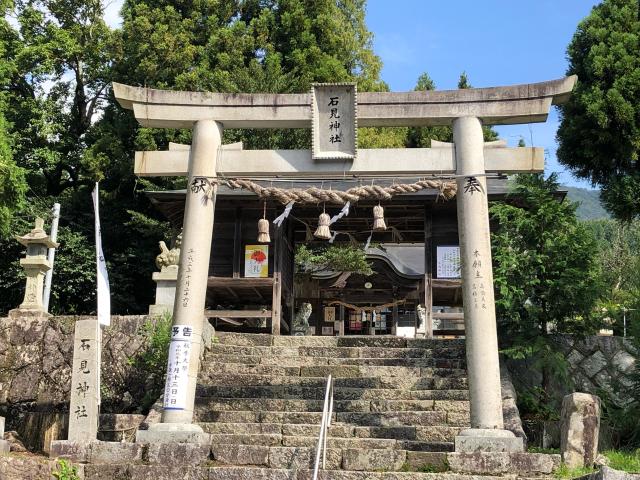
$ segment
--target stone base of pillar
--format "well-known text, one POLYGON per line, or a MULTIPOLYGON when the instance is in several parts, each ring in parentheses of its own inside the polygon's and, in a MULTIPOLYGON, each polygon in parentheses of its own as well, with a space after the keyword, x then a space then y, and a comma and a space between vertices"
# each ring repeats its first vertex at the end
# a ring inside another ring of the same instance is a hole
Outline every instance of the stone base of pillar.
POLYGON ((149 306, 149 316, 160 316, 166 313, 173 314, 174 303, 175 299, 177 281, 178 269, 178 265, 173 265, 168 267, 163 267, 162 271, 153 273, 152 278, 156 283, 156 287, 155 304, 149 306))
POLYGON ((0 439, 0 455, 5 455, 9 454, 10 450, 10 442, 2 439, 0 439))
POLYGON ((462 431, 455 438, 455 453, 462 453, 485 452, 508 452, 513 453, 524 452, 524 444, 523 439, 514 435, 512 431, 493 429, 467 429, 462 431))
POLYGON ((204 432, 202 428, 194 424, 168 423, 158 423, 150 425, 148 430, 138 430, 136 433, 136 443, 187 443, 207 445, 211 445, 211 435, 204 432))
POLYGON ((7 316, 12 319, 26 318, 33 319, 46 319, 52 315, 42 310, 32 309, 17 308, 9 311, 7 316))

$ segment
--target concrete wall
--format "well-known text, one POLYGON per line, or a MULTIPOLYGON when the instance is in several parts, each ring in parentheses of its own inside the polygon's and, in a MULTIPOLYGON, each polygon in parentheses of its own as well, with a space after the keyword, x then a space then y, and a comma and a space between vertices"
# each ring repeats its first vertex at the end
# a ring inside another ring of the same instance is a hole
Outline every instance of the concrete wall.
MULTIPOLYGON (((7 418, 7 430, 16 429, 27 412, 63 412, 68 411, 73 343, 74 323, 79 317, 51 317, 45 320, 25 318, 14 319, 0 318, 0 414, 7 418)), ((146 340, 140 329, 147 317, 141 316, 113 316, 110 327, 105 329, 103 334, 102 377, 103 413, 115 412, 124 413, 139 411, 146 384, 149 380, 150 372, 139 371, 130 362, 144 347, 146 340)))

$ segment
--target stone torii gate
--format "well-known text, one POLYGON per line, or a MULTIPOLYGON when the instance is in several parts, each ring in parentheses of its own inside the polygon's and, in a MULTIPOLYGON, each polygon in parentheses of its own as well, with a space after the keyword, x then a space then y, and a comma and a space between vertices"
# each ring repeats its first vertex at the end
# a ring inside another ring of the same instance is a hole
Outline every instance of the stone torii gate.
MULTIPOLYGON (((201 179, 254 177, 338 178, 346 176, 365 177, 403 175, 455 175, 458 188, 457 202, 463 285, 463 293, 471 419, 471 428, 456 436, 456 451, 523 451, 522 441, 504 429, 502 410, 486 184, 486 173, 540 172, 545 168, 542 148, 492 148, 484 145, 482 125, 520 124, 546 121, 550 107, 567 100, 577 79, 573 76, 541 83, 489 88, 439 91, 357 93, 354 84, 315 84, 310 94, 241 94, 162 91, 113 83, 114 94, 123 107, 132 110, 142 126, 158 128, 192 128, 193 138, 190 149, 171 150, 167 152, 136 152, 135 172, 142 176, 187 175, 191 187, 201 179), (453 125, 454 145, 425 149, 387 149, 357 150, 357 127, 410 126, 431 126, 453 125), (247 151, 221 148, 223 128, 312 128, 312 150, 247 151)), ((215 182, 211 182, 207 198, 203 197, 201 188, 187 188, 181 255, 173 319, 173 331, 162 422, 138 433, 137 440, 148 442, 172 441, 207 442, 207 436, 192 421, 201 343, 216 194, 215 182)))

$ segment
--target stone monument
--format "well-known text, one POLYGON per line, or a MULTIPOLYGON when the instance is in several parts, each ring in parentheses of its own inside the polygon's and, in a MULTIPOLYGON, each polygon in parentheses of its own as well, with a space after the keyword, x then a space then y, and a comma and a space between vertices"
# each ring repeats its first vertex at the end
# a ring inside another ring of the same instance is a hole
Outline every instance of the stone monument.
POLYGON ((26 276, 26 283, 24 299, 21 305, 16 309, 10 311, 9 316, 13 318, 27 315, 30 316, 49 316, 43 304, 44 279, 46 272, 51 269, 51 265, 47 258, 49 248, 57 248, 59 244, 51 240, 44 230, 44 220, 41 218, 36 218, 35 223, 35 227, 27 234, 23 236, 16 236, 17 241, 27 248, 26 257, 20 260, 20 264, 24 269, 26 276))
POLYGON ((561 448, 562 460, 569 468, 592 467, 598 454, 598 448, 600 421, 601 403, 597 396, 585 393, 574 393, 563 397, 561 416, 561 448))
POLYGON ((158 316, 166 313, 171 314, 173 313, 176 289, 182 234, 179 234, 176 239, 171 249, 168 249, 164 241, 159 242, 161 252, 156 258, 156 266, 160 271, 153 273, 152 278, 156 283, 156 289, 155 304, 149 306, 149 316, 158 316))

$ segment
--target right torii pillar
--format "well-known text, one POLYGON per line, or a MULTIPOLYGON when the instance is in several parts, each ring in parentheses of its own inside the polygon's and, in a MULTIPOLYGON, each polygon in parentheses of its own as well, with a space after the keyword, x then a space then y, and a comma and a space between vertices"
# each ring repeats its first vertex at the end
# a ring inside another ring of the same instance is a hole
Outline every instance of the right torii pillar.
POLYGON ((485 173, 483 132, 481 121, 474 116, 454 119, 453 126, 458 191, 457 200, 458 228, 460 241, 467 362, 470 403, 470 414, 471 428, 462 431, 455 439, 455 452, 497 451, 510 452, 520 452, 524 450, 523 440, 504 428, 493 282, 488 202, 485 173))

